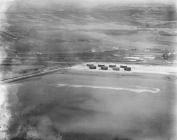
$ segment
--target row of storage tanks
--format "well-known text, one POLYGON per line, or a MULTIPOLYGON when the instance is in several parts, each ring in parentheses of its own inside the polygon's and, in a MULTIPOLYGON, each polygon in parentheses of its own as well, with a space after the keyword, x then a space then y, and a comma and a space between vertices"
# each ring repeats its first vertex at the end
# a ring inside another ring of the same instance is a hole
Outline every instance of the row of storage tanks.
POLYGON ((131 67, 129 67, 126 65, 120 65, 120 67, 115 64, 111 64, 107 66, 108 65, 102 64, 98 64, 97 66, 93 64, 87 64, 87 67, 90 69, 97 69, 98 66, 101 70, 107 70, 111 68, 112 70, 116 71, 120 71, 121 68, 126 71, 131 71, 131 67))

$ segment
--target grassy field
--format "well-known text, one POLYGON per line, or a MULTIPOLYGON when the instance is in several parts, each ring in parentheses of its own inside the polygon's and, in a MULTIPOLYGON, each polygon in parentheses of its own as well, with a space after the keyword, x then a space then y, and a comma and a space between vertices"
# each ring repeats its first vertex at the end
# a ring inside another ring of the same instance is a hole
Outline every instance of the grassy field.
POLYGON ((39 54, 36 56, 36 61, 43 60, 39 56, 40 53, 49 55, 45 60, 70 61, 87 61, 92 59, 102 61, 129 61, 123 57, 132 56, 140 55, 144 56, 148 53, 143 51, 149 48, 151 56, 152 54, 156 59, 154 63, 158 63, 162 64, 160 56, 166 51, 173 53, 176 45, 175 37, 176 35, 175 31, 176 27, 176 11, 173 5, 158 4, 136 5, 107 5, 97 6, 92 8, 88 7, 83 7, 80 5, 70 5, 59 3, 56 4, 52 2, 49 4, 47 0, 43 0, 43 5, 35 1, 28 1, 16 0, 10 7, 6 13, 8 26, 5 32, 0 33, 4 40, 9 43, 8 57, 15 59, 19 57, 22 61, 26 61, 30 59, 30 54, 39 54), (153 50, 158 50, 158 53, 153 50))
MULTIPOLYGON (((69 140, 74 139, 79 140, 83 139, 90 140, 103 140, 108 139, 112 140, 117 137, 121 139, 126 138, 129 140, 146 140, 147 138, 151 140, 166 140, 171 138, 172 134, 173 122, 174 116, 173 112, 175 92, 174 80, 162 75, 150 75, 152 74, 143 75, 139 74, 135 75, 96 74, 92 74, 72 72, 67 72, 63 73, 56 73, 33 79, 25 80, 22 85, 19 81, 17 93, 9 94, 9 100, 12 117, 10 128, 10 134, 17 133, 19 126, 23 125, 34 128, 36 130, 40 128, 41 122, 42 120, 47 118, 52 126, 63 135, 63 140, 69 140), (155 88, 160 89, 156 92, 152 92, 155 88)), ((54 133, 49 131, 46 134, 51 135, 54 133)))

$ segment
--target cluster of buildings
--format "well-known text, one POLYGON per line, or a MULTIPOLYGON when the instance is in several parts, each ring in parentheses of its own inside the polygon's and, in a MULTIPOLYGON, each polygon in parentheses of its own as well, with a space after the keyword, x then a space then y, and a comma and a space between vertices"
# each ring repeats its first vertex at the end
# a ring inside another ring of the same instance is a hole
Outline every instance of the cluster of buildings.
POLYGON ((86 64, 89 69, 95 69, 100 68, 100 70, 106 70, 111 69, 115 71, 120 71, 122 69, 125 71, 131 71, 131 67, 130 67, 126 65, 122 65, 118 66, 115 64, 108 64, 110 65, 100 64, 97 65, 93 64, 86 64))

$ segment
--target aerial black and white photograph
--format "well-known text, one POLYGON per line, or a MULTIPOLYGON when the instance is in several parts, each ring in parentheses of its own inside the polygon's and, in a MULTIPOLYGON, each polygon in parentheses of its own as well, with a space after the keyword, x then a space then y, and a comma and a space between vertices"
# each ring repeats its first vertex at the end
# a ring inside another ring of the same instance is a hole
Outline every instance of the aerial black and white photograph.
POLYGON ((177 33, 177 2, 174 0, 0 0, 0 140, 177 140, 177 33))

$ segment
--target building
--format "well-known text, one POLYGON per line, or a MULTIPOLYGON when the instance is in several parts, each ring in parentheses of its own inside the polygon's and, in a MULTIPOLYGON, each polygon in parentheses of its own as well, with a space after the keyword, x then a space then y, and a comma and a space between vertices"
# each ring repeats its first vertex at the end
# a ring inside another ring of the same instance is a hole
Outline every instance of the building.
POLYGON ((90 64, 89 69, 96 69, 96 66, 95 65, 91 65, 90 64))
POLYGON ((88 67, 95 65, 93 64, 86 64, 88 67))
POLYGON ((126 71, 131 71, 131 67, 127 67, 123 69, 126 71))
POLYGON ((109 67, 112 68, 116 67, 116 65, 114 64, 110 64, 109 67))
POLYGON ((119 67, 113 67, 112 70, 117 71, 121 70, 120 69, 119 67))
POLYGON ((102 67, 106 65, 103 64, 98 64, 98 67, 102 67))
POLYGON ((108 70, 108 67, 107 66, 103 66, 102 65, 101 70, 108 70))
POLYGON ((124 68, 124 69, 128 67, 125 65, 120 65, 120 68, 124 68))

